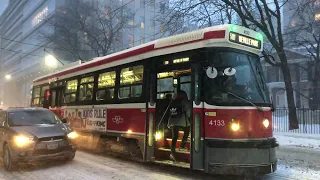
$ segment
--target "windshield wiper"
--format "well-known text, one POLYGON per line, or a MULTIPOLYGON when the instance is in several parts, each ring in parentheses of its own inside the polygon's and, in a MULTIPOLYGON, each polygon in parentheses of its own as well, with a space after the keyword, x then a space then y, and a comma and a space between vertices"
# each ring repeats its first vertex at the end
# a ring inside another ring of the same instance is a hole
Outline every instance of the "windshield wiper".
POLYGON ((263 111, 263 108, 246 99, 239 96, 235 94, 225 90, 226 91, 224 91, 220 89, 215 89, 221 92, 222 93, 226 93, 231 95, 237 98, 250 104, 257 108, 259 111, 263 111))
POLYGON ((226 91, 226 93, 231 95, 235 97, 248 103, 252 105, 258 109, 259 111, 263 111, 263 108, 246 99, 239 96, 230 92, 226 91))

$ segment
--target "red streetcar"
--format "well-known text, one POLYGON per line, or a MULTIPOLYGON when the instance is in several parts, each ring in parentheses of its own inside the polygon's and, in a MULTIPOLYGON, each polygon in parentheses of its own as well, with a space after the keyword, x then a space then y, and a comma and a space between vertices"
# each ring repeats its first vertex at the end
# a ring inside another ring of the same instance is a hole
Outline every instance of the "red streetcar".
POLYGON ((175 165, 217 174, 264 174, 274 172, 277 167, 277 160, 275 154, 276 141, 273 137, 272 126, 272 106, 263 74, 259 56, 263 46, 263 38, 259 33, 243 27, 234 25, 220 25, 157 40, 129 49, 74 66, 34 80, 31 106, 42 106, 43 101, 48 100, 50 109, 62 118, 66 118, 68 123, 82 136, 78 140, 78 145, 96 150, 117 152, 151 162, 175 165), (183 151, 179 149, 184 131, 179 131, 179 138, 176 145, 175 161, 169 160, 172 138, 172 134, 168 126, 168 118, 165 114, 168 110, 168 97, 175 97, 176 93, 182 90, 188 95, 188 103, 192 106, 190 128, 186 147, 183 151))

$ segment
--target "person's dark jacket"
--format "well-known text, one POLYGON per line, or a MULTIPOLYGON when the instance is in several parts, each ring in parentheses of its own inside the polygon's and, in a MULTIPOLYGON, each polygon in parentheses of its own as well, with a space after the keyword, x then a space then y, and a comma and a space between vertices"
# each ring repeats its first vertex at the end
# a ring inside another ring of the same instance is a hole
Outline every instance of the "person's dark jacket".
POLYGON ((187 99, 183 99, 181 103, 182 103, 183 112, 184 112, 182 116, 178 118, 173 117, 169 116, 168 124, 168 128, 171 128, 173 126, 188 127, 190 126, 191 110, 191 105, 187 99))

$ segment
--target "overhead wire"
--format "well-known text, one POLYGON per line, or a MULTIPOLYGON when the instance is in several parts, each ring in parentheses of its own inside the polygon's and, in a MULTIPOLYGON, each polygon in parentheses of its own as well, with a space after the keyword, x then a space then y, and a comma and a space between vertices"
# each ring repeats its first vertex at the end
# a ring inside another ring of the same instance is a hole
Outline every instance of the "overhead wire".
POLYGON ((40 57, 45 57, 43 55, 39 55, 30 53, 24 53, 20 51, 17 51, 4 48, 0 48, 0 49, 8 51, 15 53, 23 54, 28 55, 40 57))
POLYGON ((25 42, 12 39, 1 37, 0 38, 1 39, 3 39, 9 41, 18 43, 23 44, 34 46, 38 47, 49 48, 53 48, 51 47, 44 46, 42 45, 29 43, 25 42))
MULTIPOLYGON (((14 50, 8 49, 1 47, 0 49, 8 51, 14 53, 25 54, 23 55, 29 56, 29 55, 37 57, 42 57, 43 59, 44 55, 34 54, 32 52, 28 53, 24 53, 20 51, 16 51, 14 50)), ((45 49, 45 46, 28 43, 25 43, 20 41, 12 40, 12 41, 20 43, 25 44, 31 45, 39 47, 44 47, 45 49)), ((153 38, 158 35, 164 33, 162 32, 158 32, 158 33, 145 37, 144 36, 144 40, 149 38, 153 38)), ((136 42, 141 42, 142 39, 137 39, 139 40, 133 41, 134 45, 136 42)), ((5 40, 11 40, 9 39, 5 38, 7 39, 5 40)))
MULTIPOLYGON (((7 38, 1 37, 0 38, 2 39, 18 43, 34 46, 38 47, 47 48, 51 48, 53 47, 49 47, 42 45, 29 43, 20 41, 7 38)), ((24 54, 27 56, 29 55, 39 57, 44 57, 44 55, 39 55, 31 53, 33 52, 28 53, 24 53, 20 51, 17 51, 9 49, 4 48, 0 48, 0 49, 15 53, 24 54)), ((160 34, 163 34, 163 32, 159 32, 157 33, 156 33, 146 37, 143 37, 144 41, 146 39, 153 38, 154 41, 154 37, 160 34)), ((126 6, 135 0, 131 0, 115 10, 110 13, 112 13, 126 6)), ((134 45, 136 42, 141 42, 142 39, 137 39, 139 40, 133 41, 134 45)), ((81 28, 77 30, 76 31, 83 29, 81 28)), ((21 57, 19 54, 20 58, 21 60, 21 57)))
MULTIPOLYGON (((19 41, 7 38, 1 37, 0 38, 2 39, 18 43, 34 46, 39 47, 46 48, 50 48, 52 47, 47 47, 42 45, 34 44, 21 41, 19 41)), ((20 56, 20 60, 21 60, 21 56, 19 55, 20 54, 24 54, 28 56, 29 55, 40 57, 44 57, 44 56, 33 54, 31 53, 33 52, 28 53, 24 53, 22 52, 9 49, 3 48, 1 47, 0 49, 15 53, 20 53, 18 55, 20 56)), ((128 2, 111 12, 112 13, 113 13, 133 2, 135 1, 133 0, 132 0, 128 2)), ((76 32, 80 30, 84 28, 80 28, 75 31, 76 32)), ((93 21, 95 22, 99 20, 98 18, 97 20, 93 21)), ((61 47, 60 50, 62 50, 61 47)))

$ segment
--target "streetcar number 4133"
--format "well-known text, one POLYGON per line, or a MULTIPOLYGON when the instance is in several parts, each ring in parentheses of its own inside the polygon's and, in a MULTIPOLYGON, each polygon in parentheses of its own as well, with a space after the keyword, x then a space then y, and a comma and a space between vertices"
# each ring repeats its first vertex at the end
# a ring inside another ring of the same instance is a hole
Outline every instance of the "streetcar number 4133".
POLYGON ((209 123, 209 125, 214 126, 225 126, 225 124, 224 120, 210 120, 209 123))

